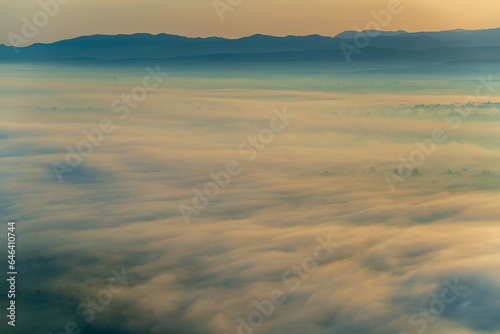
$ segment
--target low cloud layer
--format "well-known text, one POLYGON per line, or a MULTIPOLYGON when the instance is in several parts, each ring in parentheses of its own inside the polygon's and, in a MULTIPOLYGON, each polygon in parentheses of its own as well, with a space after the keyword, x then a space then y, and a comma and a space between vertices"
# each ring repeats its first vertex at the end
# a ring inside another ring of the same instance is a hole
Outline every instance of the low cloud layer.
MULTIPOLYGON (((23 293, 21 311, 28 313, 20 326, 27 330, 36 325, 38 331, 60 333, 68 321, 75 321, 88 333, 251 333, 417 333, 424 328, 425 333, 500 333, 498 294, 499 200, 498 137, 495 106, 486 117, 471 119, 455 130, 440 117, 446 105, 429 112, 414 113, 414 104, 440 102, 439 90, 432 96, 359 95, 351 93, 313 93, 274 91, 157 88, 123 121, 108 109, 112 101, 131 87, 109 87, 99 78, 94 83, 50 80, 40 95, 35 89, 40 82, 19 79, 23 84, 23 100, 10 94, 1 102, 0 149, 2 185, 0 207, 5 217, 18 220, 20 272, 23 293), (112 119, 117 128, 59 183, 50 163, 65 161, 67 145, 74 147, 83 139, 82 130, 95 128, 104 116, 112 119), (443 128, 449 136, 421 166, 392 192, 383 174, 399 167, 399 156, 408 156, 416 146, 414 141, 427 139, 436 127, 443 128), (202 189, 211 179, 208 173, 222 171, 230 160, 240 161, 242 170, 187 226, 177 206, 193 203, 193 188, 202 189), (74 310, 85 299, 96 295, 122 266, 134 278, 89 325, 74 310), (269 125, 274 110, 284 108, 297 117, 249 162, 237 146, 269 125), (429 319, 418 313, 428 308, 450 281, 467 287, 453 302, 445 303, 443 310, 429 319), (270 299, 273 291, 282 290, 284 299, 258 327, 249 325, 249 315, 259 309, 254 305, 270 299), (294 266, 303 267, 318 247, 318 238, 336 243, 339 247, 313 270, 294 273, 294 266), (239 317, 250 327, 242 326, 239 317)), ((443 104, 461 100, 442 93, 443 104)), ((140 83, 140 76, 131 76, 126 83, 140 83)), ((2 89, 10 83, 2 79, 2 89)))

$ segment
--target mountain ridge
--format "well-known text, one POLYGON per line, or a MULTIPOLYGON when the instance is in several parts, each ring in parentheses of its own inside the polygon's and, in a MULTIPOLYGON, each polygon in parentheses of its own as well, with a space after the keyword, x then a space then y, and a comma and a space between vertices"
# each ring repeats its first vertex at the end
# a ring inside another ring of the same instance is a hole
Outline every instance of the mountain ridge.
POLYGON ((369 39, 367 44, 361 44, 355 37, 360 32, 347 31, 339 35, 347 38, 334 37, 315 34, 300 36, 293 35, 283 36, 274 36, 259 34, 233 39, 213 36, 209 37, 189 37, 163 33, 156 34, 142 33, 109 35, 103 34, 81 36, 50 43, 37 43, 22 48, 0 45, 0 62, 13 62, 18 61, 27 62, 44 60, 63 61, 70 59, 93 59, 109 61, 127 61, 151 59, 168 59, 181 64, 198 63, 208 63, 224 61, 234 64, 239 61, 245 63, 260 62, 299 61, 310 62, 321 61, 345 62, 346 45, 358 51, 349 55, 353 61, 368 62, 400 61, 426 63, 447 62, 457 60, 471 60, 500 59, 500 27, 492 29, 468 30, 459 29, 436 32, 407 32, 402 30, 391 32, 380 32, 374 37, 375 31, 369 31, 373 37, 369 39))

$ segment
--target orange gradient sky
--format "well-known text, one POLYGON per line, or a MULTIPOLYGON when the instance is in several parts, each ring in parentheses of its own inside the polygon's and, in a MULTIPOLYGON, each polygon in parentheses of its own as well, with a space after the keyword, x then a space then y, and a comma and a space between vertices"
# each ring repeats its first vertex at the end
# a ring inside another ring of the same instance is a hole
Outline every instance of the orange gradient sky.
MULTIPOLYGON (((388 7, 389 0, 305 0, 301 1, 283 0, 244 0, 224 14, 224 20, 220 19, 214 7, 213 0, 72 0, 64 5, 60 5, 59 12, 30 39, 30 43, 41 42, 50 42, 83 35, 130 33, 140 32, 177 34, 188 36, 219 36, 233 38, 259 33, 274 35, 300 35, 317 34, 333 36, 342 31, 360 29, 364 28, 367 22, 372 21, 371 11, 379 11, 388 7)), ((409 31, 494 28, 500 26, 500 2, 496 0, 477 0, 473 2, 464 0, 401 0, 402 11, 399 15, 392 15, 391 21, 383 30, 405 30, 409 31)), ((0 43, 9 45, 8 33, 22 34, 23 16, 31 22, 34 14, 41 10, 38 0, 18 0, 10 2, 4 1, 0 2, 0 43)), ((238 2, 238 0, 219 0, 225 3, 238 2)), ((41 0, 47 2, 56 0, 41 0)))

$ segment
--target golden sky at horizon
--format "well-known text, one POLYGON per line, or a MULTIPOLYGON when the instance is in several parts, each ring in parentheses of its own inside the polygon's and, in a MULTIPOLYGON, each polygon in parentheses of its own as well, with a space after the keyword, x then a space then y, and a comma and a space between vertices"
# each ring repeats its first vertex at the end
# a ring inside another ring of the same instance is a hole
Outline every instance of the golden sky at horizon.
MULTIPOLYGON (((46 25, 41 26, 35 36, 29 38, 29 43, 50 42, 83 35, 102 34, 127 34, 139 32, 176 34, 192 37, 217 36, 235 38, 259 33, 279 36, 316 34, 332 36, 346 30, 363 30, 368 22, 374 21, 371 11, 379 12, 387 9, 389 2, 398 0, 316 0, 300 1, 280 0, 217 0, 233 8, 224 12, 222 21, 214 6, 214 0, 71 0, 66 4, 60 5, 59 12, 49 19, 46 25)), ((497 0, 477 0, 472 6, 470 1, 456 0, 400 0, 401 7, 400 13, 391 15, 390 21, 381 30, 429 31, 434 30, 495 28, 499 26, 500 4, 497 0)), ((33 23, 33 16, 42 9, 37 0, 19 0, 14 3, 0 2, 0 44, 10 45, 8 34, 13 33, 22 36, 23 16, 33 23)), ((42 0, 43 3, 49 3, 57 0, 42 0)))

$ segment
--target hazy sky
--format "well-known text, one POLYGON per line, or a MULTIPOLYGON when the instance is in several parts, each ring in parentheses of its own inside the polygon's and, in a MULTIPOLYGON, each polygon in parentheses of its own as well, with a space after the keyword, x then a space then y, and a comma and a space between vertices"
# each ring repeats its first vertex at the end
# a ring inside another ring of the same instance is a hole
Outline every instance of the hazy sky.
MULTIPOLYGON (((370 12, 386 9, 390 0, 312 0, 302 1, 280 0, 244 0, 231 11, 226 11, 222 21, 214 8, 214 0, 71 0, 68 4, 60 5, 60 11, 28 41, 32 42, 50 42, 71 37, 101 33, 106 34, 129 33, 141 32, 178 34, 188 36, 208 36, 239 37, 259 33, 277 35, 305 35, 310 34, 335 35, 341 31, 364 27, 369 22, 373 20, 370 12)), ((496 0, 476 0, 472 6, 470 1, 460 0, 401 0, 402 12, 392 16, 391 21, 382 30, 397 30, 401 29, 411 31, 432 30, 493 28, 499 26, 500 3, 496 0)), ((12 32, 22 36, 23 16, 33 23, 33 15, 40 10, 39 0, 20 0, 14 1, 0 0, 0 43, 10 45, 7 35, 12 32)), ((223 3, 236 3, 240 0, 219 0, 223 3)), ((48 3, 56 0, 41 0, 48 3)))

